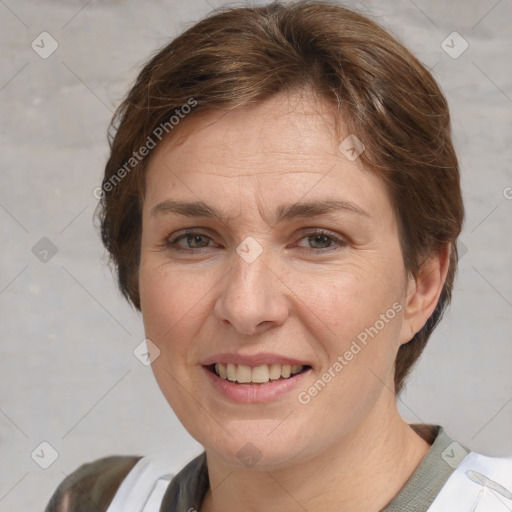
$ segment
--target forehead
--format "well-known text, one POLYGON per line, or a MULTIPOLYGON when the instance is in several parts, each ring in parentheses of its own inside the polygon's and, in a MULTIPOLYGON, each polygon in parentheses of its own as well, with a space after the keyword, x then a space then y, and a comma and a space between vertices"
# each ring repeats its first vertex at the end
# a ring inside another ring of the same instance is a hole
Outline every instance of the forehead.
POLYGON ((384 184, 374 173, 365 169, 360 159, 350 160, 339 148, 340 141, 350 135, 342 125, 337 136, 334 105, 311 93, 303 91, 294 94, 278 94, 265 101, 226 112, 211 111, 196 113, 185 119, 155 150, 148 165, 146 179, 146 197, 153 203, 164 200, 169 193, 185 195, 191 199, 195 196, 218 194, 231 186, 231 196, 222 196, 223 202, 239 199, 241 205, 253 195, 275 204, 284 195, 294 201, 308 194, 308 199, 339 199, 338 192, 342 193, 344 200, 372 203, 376 208, 387 196, 384 184), (232 188, 235 180, 238 188, 235 195, 232 188))
POLYGON ((188 152, 191 147, 201 147, 201 153, 198 157, 214 150, 220 158, 223 152, 236 153, 240 159, 257 162, 259 157, 272 155, 276 158, 294 155, 306 158, 313 158, 328 151, 332 153, 337 149, 333 146, 334 138, 334 105, 308 91, 298 91, 294 93, 279 93, 262 102, 251 104, 229 111, 218 112, 210 110, 192 114, 189 119, 185 118, 169 138, 157 150, 157 154, 173 150, 175 155, 188 152))

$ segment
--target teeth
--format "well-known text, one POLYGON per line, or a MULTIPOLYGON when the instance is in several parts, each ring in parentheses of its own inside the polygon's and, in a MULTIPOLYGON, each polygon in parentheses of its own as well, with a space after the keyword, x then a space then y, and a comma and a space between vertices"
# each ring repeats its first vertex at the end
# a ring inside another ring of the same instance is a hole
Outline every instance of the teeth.
POLYGON ((252 373, 252 382, 259 383, 265 383, 269 381, 270 377, 269 373, 269 369, 267 365, 262 365, 257 367, 253 368, 252 373))
POLYGON ((262 365, 255 367, 251 367, 247 365, 238 365, 231 363, 226 364, 218 363, 215 366, 215 372, 218 376, 231 382, 246 383, 254 383, 263 384, 267 383, 271 380, 277 380, 281 378, 286 379, 302 371, 305 367, 301 365, 282 365, 276 364, 266 365, 262 365))
POLYGON ((247 383, 251 382, 251 369, 249 366, 243 365, 238 365, 236 373, 236 378, 237 382, 242 383, 247 383))
POLYGON ((236 367, 234 364, 230 363, 227 366, 227 380, 234 381, 236 380, 236 367))
POLYGON ((272 364, 269 368, 269 375, 271 380, 276 380, 280 378, 281 376, 281 365, 276 364, 272 364))

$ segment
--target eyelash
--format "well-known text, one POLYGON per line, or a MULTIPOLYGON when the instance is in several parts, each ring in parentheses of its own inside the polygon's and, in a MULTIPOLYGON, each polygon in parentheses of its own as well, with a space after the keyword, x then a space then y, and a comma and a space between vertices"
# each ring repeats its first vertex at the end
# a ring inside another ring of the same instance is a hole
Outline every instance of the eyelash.
MULTIPOLYGON (((171 239, 166 239, 163 245, 170 250, 181 253, 192 253, 202 249, 208 249, 208 246, 199 248, 190 248, 186 249, 177 245, 180 240, 185 240, 189 237, 196 236, 200 236, 212 241, 212 237, 198 231, 188 230, 186 232, 171 239)), ((339 249, 347 245, 346 241, 338 237, 327 231, 321 229, 317 229, 303 235, 300 240, 311 238, 319 236, 324 236, 330 239, 333 244, 337 244, 339 249)), ((330 245, 329 247, 320 249, 308 248, 312 251, 319 253, 328 252, 334 250, 330 245)))

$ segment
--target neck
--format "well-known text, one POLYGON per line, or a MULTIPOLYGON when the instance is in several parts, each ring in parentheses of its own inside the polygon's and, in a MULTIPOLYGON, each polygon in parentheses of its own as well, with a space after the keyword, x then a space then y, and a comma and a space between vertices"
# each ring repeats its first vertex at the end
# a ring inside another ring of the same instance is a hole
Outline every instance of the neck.
POLYGON ((262 468, 234 468, 224 465, 221 460, 207 453, 210 487, 203 502, 200 512, 217 512, 233 509, 251 512, 284 512, 300 510, 321 510, 325 512, 343 511, 348 512, 381 510, 392 500, 410 477, 430 447, 399 415, 395 401, 384 414, 372 413, 349 434, 332 446, 329 451, 282 469, 262 468))

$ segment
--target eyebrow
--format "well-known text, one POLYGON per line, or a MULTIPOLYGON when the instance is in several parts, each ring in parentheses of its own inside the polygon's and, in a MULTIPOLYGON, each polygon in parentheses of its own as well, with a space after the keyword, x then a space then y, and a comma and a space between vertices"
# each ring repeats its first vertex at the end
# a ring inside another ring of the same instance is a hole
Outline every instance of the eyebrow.
MULTIPOLYGON (((320 200, 320 201, 297 203, 279 206, 276 211, 275 220, 275 224, 286 220, 290 220, 294 218, 305 218, 334 213, 341 211, 355 214, 370 218, 370 215, 352 202, 340 200, 320 200)), ((169 199, 161 202, 154 206, 151 210, 151 216, 162 213, 173 213, 189 217, 194 217, 215 218, 227 224, 226 216, 216 209, 201 201, 193 202, 174 201, 169 199)))

